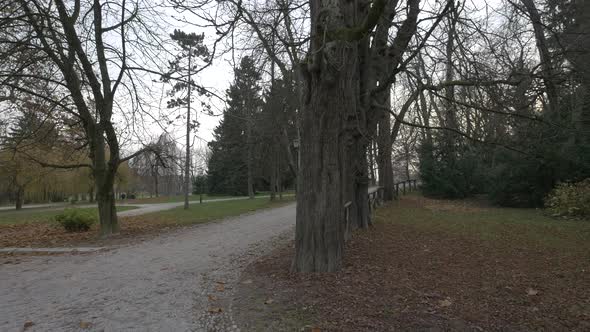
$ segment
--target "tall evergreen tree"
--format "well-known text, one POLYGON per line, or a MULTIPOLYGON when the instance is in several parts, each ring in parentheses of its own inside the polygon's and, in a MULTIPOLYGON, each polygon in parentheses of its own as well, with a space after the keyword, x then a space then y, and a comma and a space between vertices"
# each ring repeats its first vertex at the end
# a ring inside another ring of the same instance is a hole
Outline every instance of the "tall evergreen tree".
POLYGON ((239 68, 235 69, 235 78, 227 92, 228 100, 228 106, 220 123, 214 132, 214 140, 209 145, 212 154, 208 164, 209 178, 209 191, 214 194, 248 195, 253 198, 254 194, 255 170, 254 160, 255 142, 255 127, 254 123, 261 104, 259 81, 261 77, 251 57, 243 57, 239 68))

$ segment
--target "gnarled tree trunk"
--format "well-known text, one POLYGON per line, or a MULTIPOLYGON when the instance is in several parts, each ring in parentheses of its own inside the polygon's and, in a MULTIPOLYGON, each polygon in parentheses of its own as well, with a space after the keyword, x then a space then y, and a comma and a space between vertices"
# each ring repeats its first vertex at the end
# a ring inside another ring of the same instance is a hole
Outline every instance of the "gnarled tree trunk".
POLYGON ((310 2, 311 16, 311 59, 303 73, 307 83, 300 120, 301 124, 300 163, 298 178, 296 232, 295 244, 296 251, 293 263, 293 269, 300 272, 328 272, 340 270, 342 262, 344 239, 344 204, 348 198, 344 196, 347 178, 348 148, 351 143, 346 125, 349 116, 354 116, 356 110, 358 94, 357 65, 357 43, 344 41, 325 37, 330 33, 346 27, 354 17, 355 3, 343 0, 331 2, 317 1, 310 2))

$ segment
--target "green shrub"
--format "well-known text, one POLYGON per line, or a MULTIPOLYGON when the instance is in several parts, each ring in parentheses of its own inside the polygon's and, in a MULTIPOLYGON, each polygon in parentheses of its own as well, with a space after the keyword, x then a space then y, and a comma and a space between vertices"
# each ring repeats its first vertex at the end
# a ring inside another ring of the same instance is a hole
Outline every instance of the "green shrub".
POLYGON ((54 219, 68 232, 84 232, 89 230, 93 224, 97 221, 97 217, 94 213, 83 211, 79 209, 67 209, 62 213, 58 214, 54 219))
POLYGON ((545 205, 547 209, 553 216, 574 217, 590 217, 590 178, 576 183, 561 183, 548 195, 545 201, 545 205))

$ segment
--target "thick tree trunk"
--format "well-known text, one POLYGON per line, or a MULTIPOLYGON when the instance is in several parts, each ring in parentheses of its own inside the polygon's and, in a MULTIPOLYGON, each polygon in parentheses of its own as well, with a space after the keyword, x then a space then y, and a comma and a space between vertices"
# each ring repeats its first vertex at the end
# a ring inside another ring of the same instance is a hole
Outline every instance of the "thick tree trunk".
POLYGON ((367 151, 368 145, 365 138, 361 138, 357 140, 352 148, 353 150, 351 154, 350 164, 354 165, 352 169, 353 173, 351 177, 353 181, 353 189, 352 193, 353 197, 353 209, 354 213, 351 214, 353 226, 354 229, 359 228, 364 229, 368 228, 370 224, 369 203, 368 198, 369 178, 367 156, 367 151))
MULTIPOLYGON (((301 272, 328 272, 340 270, 342 261, 344 238, 344 209, 347 175, 348 149, 351 143, 345 127, 347 116, 355 114, 357 87, 354 79, 356 74, 354 60, 356 51, 351 47, 334 52, 341 57, 340 72, 336 70, 319 57, 315 59, 315 70, 308 73, 308 97, 301 112, 300 159, 297 193, 296 237, 295 241, 296 251, 293 266, 294 270, 301 272)), ((319 10, 315 3, 312 8, 319 10)))
POLYGON ((105 160, 105 153, 95 153, 94 158, 94 174, 96 194, 96 198, 98 205, 101 235, 103 238, 119 232, 119 227, 115 205, 116 196, 114 190, 114 183, 116 170, 109 167, 105 160))
POLYGON ((355 104, 346 102, 352 97, 342 92, 348 90, 346 86, 341 88, 337 84, 330 86, 318 79, 311 83, 318 88, 312 90, 310 103, 302 111, 302 128, 300 154, 301 161, 298 178, 296 228, 296 251, 293 267, 298 272, 327 272, 340 270, 343 251, 344 233, 344 203, 342 195, 344 185, 342 168, 345 139, 341 134, 343 122, 343 110, 355 104))
POLYGON ((119 232, 119 228, 115 205, 115 196, 112 190, 99 189, 97 192, 97 198, 100 222, 101 236, 106 237, 119 232))
MULTIPOLYGON (((356 125, 364 120, 358 119, 360 102, 359 41, 349 27, 359 25, 364 18, 359 11, 360 5, 357 1, 337 0, 333 1, 310 1, 311 29, 310 58, 303 66, 302 75, 305 79, 306 86, 303 90, 302 108, 300 116, 300 136, 299 169, 297 180, 297 205, 294 270, 301 272, 328 272, 340 270, 342 262, 345 230, 344 211, 344 204, 349 201, 356 201, 355 188, 356 177, 349 177, 353 167, 350 154, 355 152, 354 146, 357 142, 352 135, 359 134, 357 126, 352 126, 352 119, 356 119, 356 125)), ((363 154, 366 175, 366 145, 363 154)))
POLYGON ((115 202, 116 198, 114 189, 115 177, 119 163, 118 148, 118 142, 113 137, 113 132, 106 131, 106 135, 109 139, 109 159, 107 159, 106 143, 103 132, 97 131, 90 145, 92 147, 90 156, 93 163, 93 177, 95 181, 96 198, 98 203, 101 236, 106 237, 119 232, 119 226, 115 206, 115 202))
POLYGON ((24 188, 21 186, 17 186, 16 195, 15 209, 18 210, 22 209, 23 204, 24 200, 24 188))
MULTIPOLYGON (((389 113, 385 113, 380 119, 378 125, 378 164, 379 184, 383 189, 383 201, 390 201, 394 199, 395 190, 394 185, 392 161, 392 139, 390 129, 391 126, 390 121, 391 121, 389 113)), ((389 93, 387 93, 387 101, 389 100, 389 93)), ((389 106, 389 101, 385 103, 389 106)))

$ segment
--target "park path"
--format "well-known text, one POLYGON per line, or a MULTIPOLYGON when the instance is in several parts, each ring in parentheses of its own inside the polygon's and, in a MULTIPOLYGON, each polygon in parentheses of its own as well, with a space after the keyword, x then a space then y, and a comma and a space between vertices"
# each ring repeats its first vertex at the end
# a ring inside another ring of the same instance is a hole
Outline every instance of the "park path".
POLYGON ((209 305, 207 295, 214 290, 217 281, 227 282, 226 287, 231 290, 231 280, 237 280, 240 271, 250 261, 267 250, 272 244, 271 239, 291 234, 295 221, 295 203, 280 208, 270 209, 217 222, 193 226, 174 231, 140 243, 107 251, 88 254, 30 257, 17 264, 0 264, 0 331, 22 331, 26 321, 34 324, 26 331, 78 331, 83 327, 92 331, 191 331, 232 330, 233 326, 215 327, 210 324, 221 324, 207 312, 209 305))

